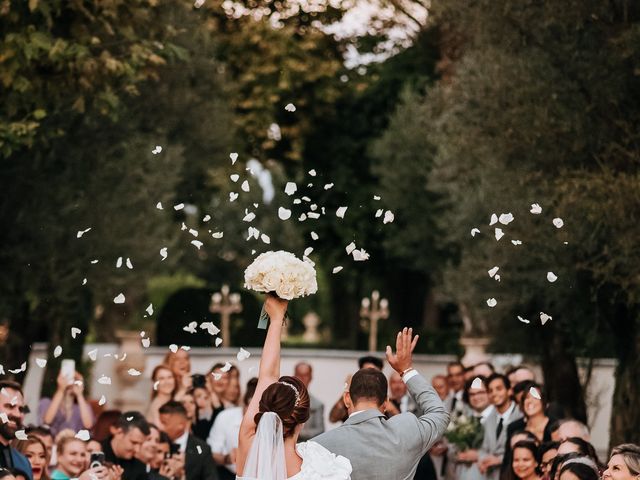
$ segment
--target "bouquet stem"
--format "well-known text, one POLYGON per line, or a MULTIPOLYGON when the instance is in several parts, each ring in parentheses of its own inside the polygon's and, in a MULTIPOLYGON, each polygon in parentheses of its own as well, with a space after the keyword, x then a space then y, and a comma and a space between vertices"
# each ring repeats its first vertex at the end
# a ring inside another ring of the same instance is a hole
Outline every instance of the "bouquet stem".
MULTIPOLYGON (((266 311, 265 308, 264 303, 261 310, 261 311, 257 328, 265 330, 267 327, 270 320, 270 317, 266 311)), ((290 320, 290 317, 287 310, 287 312, 285 312, 285 316, 283 321, 283 325, 287 323, 286 322, 290 320)))

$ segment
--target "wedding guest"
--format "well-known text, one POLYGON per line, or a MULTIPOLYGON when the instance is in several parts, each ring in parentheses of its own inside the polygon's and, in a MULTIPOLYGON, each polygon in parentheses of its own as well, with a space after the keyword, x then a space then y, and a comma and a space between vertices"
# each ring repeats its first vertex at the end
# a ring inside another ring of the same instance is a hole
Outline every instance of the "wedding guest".
POLYGON ((207 443, 211 448, 214 460, 217 465, 218 476, 220 480, 234 480, 236 472, 235 460, 238 446, 238 436, 242 419, 253 396, 257 385, 257 378, 252 378, 247 384, 242 407, 229 408, 224 410, 217 416, 210 433, 207 443))
POLYGON ((46 455, 50 462, 53 460, 52 457, 54 442, 54 438, 52 434, 50 429, 44 426, 35 426, 31 425, 24 429, 27 435, 32 435, 36 437, 45 445, 46 451, 46 455))
POLYGON ((485 385, 489 394, 489 399, 495 408, 488 416, 483 424, 484 430, 483 443, 478 455, 478 469, 490 480, 498 480, 505 450, 507 435, 507 429, 509 424, 520 418, 521 414, 516 405, 509 396, 510 384, 508 378, 504 375, 495 373, 487 378, 485 385))
POLYGON ((239 376, 233 375, 230 370, 230 375, 228 385, 223 395, 223 399, 227 407, 233 407, 237 406, 240 400, 241 392, 240 385, 239 376))
POLYGON ((619 445, 613 448, 611 454, 607 467, 603 474, 603 480, 637 480, 640 475, 640 446, 628 443, 619 445))
POLYGON ((105 466, 101 466, 93 468, 87 469, 87 462, 88 458, 85 442, 72 436, 63 435, 56 441, 57 466, 51 475, 51 480, 68 480, 78 478, 84 480, 94 479, 101 480, 108 480, 110 476, 109 469, 105 466))
POLYGON ((470 380, 473 380, 474 376, 474 366, 468 366, 464 368, 464 381, 465 383, 470 380))
POLYGON ((13 473, 8 469, 3 467, 0 467, 0 480, 17 480, 13 473))
POLYGON ((112 435, 112 428, 121 416, 122 412, 119 410, 104 410, 98 417, 91 431, 91 438, 96 440, 101 443, 112 435))
POLYGON ((185 472, 186 480, 217 480, 217 473, 213 459, 211 450, 207 443, 199 439, 190 433, 190 424, 186 408, 182 403, 175 401, 169 401, 160 408, 160 417, 164 426, 164 430, 172 441, 178 445, 180 453, 184 454, 185 462, 185 472))
POLYGON ((160 435, 160 431, 156 425, 149 423, 150 434, 146 437, 137 453, 135 454, 135 458, 139 460, 146 465, 149 465, 154 459, 156 455, 156 450, 160 435))
POLYGON ((94 439, 89 439, 86 443, 87 451, 89 456, 94 453, 98 452, 102 452, 102 446, 100 442, 94 439))
POLYGON ((552 440, 557 441, 563 441, 568 438, 573 437, 578 437, 584 439, 582 440, 590 441, 590 432, 588 427, 583 423, 577 420, 571 419, 562 419, 560 422, 557 432, 552 440))
POLYGON ((551 435, 551 429, 552 423, 545 412, 546 398, 543 388, 539 384, 531 383, 530 388, 521 396, 519 405, 520 409, 524 416, 510 424, 507 430, 507 438, 509 439, 515 431, 524 430, 531 432, 535 435, 538 444, 552 440, 551 435))
POLYGON ((163 364, 167 365, 175 375, 177 382, 177 390, 175 393, 174 398, 179 398, 186 390, 192 386, 190 354, 183 347, 176 350, 175 352, 169 351, 164 358, 163 364))
POLYGON ((447 377, 443 375, 437 375, 432 378, 431 383, 433 388, 438 394, 442 401, 445 402, 449 396, 449 387, 447 377))
POLYGON ((463 402, 462 397, 464 386, 464 374, 465 366, 460 362, 457 361, 451 362, 447 365, 447 379, 450 390, 451 399, 449 404, 450 412, 458 411, 462 411, 463 402))
MULTIPOLYGON (((196 406, 194 397, 192 389, 188 389, 182 396, 179 401, 185 408, 190 430, 193 428, 194 423, 196 420, 196 406)), ((167 430, 163 428, 164 432, 167 430)))
POLYGON ((15 438, 15 433, 22 428, 24 419, 25 407, 22 387, 16 382, 5 380, 0 380, 0 414, 7 417, 7 422, 0 422, 0 468, 19 470, 27 474, 27 480, 32 480, 32 473, 30 464, 26 457, 12 447, 10 442, 15 438))
POLYGON ((590 459, 586 457, 578 457, 580 458, 571 459, 564 462, 559 472, 558 480, 600 480, 600 475, 598 469, 594 462, 590 459))
MULTIPOLYGON (((477 377, 481 382, 475 382, 475 378, 468 380, 465 384, 463 395, 463 400, 467 408, 468 414, 477 418, 480 423, 478 428, 483 429, 482 425, 494 408, 490 403, 486 387, 484 384, 486 377, 477 377)), ((449 450, 448 455, 454 471, 452 474, 457 480, 467 480, 482 479, 483 475, 479 470, 477 465, 478 457, 478 448, 471 448, 461 451, 453 445, 449 450)), ((482 442, 482 437, 480 436, 478 441, 482 442)))
POLYGON ((178 389, 178 379, 175 373, 169 366, 161 364, 155 367, 152 372, 151 379, 153 383, 151 394, 151 401, 146 413, 147 421, 156 425, 162 430, 162 425, 160 424, 158 411, 160 407, 168 401, 173 400, 178 389))
POLYGON ((180 454, 171 454, 171 447, 172 443, 167 433, 160 431, 155 446, 155 455, 148 464, 149 480, 181 479, 184 474, 184 456, 180 454))
POLYGON ((524 394, 529 391, 531 387, 535 387, 537 385, 536 382, 530 380, 526 380, 513 385, 512 383, 512 395, 516 404, 520 405, 520 403, 524 394))
POLYGON ((520 441, 515 444, 513 450, 513 456, 509 478, 523 480, 540 480, 539 469, 540 462, 538 455, 536 443, 525 441, 520 441))
POLYGON ((40 423, 48 426, 54 436, 63 429, 69 428, 76 432, 85 429, 89 429, 93 426, 94 420, 93 412, 89 403, 84 396, 84 386, 83 377, 76 371, 72 382, 60 372, 57 378, 57 390, 52 398, 45 397, 40 400, 38 409, 39 413, 40 423))
POLYGON ((527 380, 530 381, 534 381, 536 380, 534 372, 528 367, 524 365, 520 365, 514 367, 510 369, 506 372, 506 376, 508 377, 510 384, 514 386, 519 383, 527 380))
POLYGON ((49 480, 48 468, 49 462, 49 458, 46 446, 40 438, 35 435, 31 434, 28 435, 26 440, 18 440, 13 443, 14 448, 28 459, 32 470, 33 480, 49 480))
MULTIPOLYGON (((348 417, 348 413, 346 405, 344 404, 343 395, 335 403, 330 411, 329 417, 329 421, 333 423, 346 421, 348 417)), ((384 365, 382 360, 374 356, 368 356, 359 357, 358 362, 359 370, 367 368, 370 368, 382 371, 384 365)), ((345 391, 347 390, 351 380, 351 375, 349 375, 345 381, 345 391)))
POLYGON ((486 361, 485 362, 481 362, 477 364, 473 367, 474 378, 477 377, 488 377, 494 373, 495 373, 495 367, 490 362, 486 361))
POLYGON ((417 406, 408 391, 406 384, 402 381, 402 377, 397 372, 393 372, 389 378, 389 396, 386 408, 386 414, 388 418, 395 415, 406 412, 415 413, 417 406))
POLYGON ((309 386, 313 378, 313 368, 309 363, 303 362, 299 362, 294 368, 294 376, 303 382, 309 393, 310 401, 310 417, 306 422, 299 436, 300 441, 306 441, 324 432, 324 406, 322 402, 313 395, 309 390, 309 386))
POLYGON ((224 397, 230 381, 230 375, 229 371, 224 371, 225 363, 215 363, 207 375, 207 383, 211 396, 212 407, 215 409, 225 408, 228 404, 228 402, 224 397))
POLYGON ((224 409, 221 407, 215 410, 212 405, 211 393, 206 386, 206 381, 203 375, 201 380, 194 375, 194 381, 193 396, 196 408, 195 413, 195 421, 192 428, 194 435, 201 439, 206 441, 210 433, 211 429, 216 417, 224 409))
POLYGON ((509 441, 509 450, 512 450, 515 444, 520 441, 527 441, 535 443, 536 445, 540 445, 539 444, 537 437, 532 433, 526 430, 519 430, 514 432, 509 441))
POLYGON ((146 465, 135 457, 139 452, 146 438, 150 433, 149 424, 140 412, 131 411, 122 413, 115 423, 112 428, 112 435, 102 442, 103 451, 105 455, 105 460, 113 464, 121 466, 124 471, 122 476, 123 480, 147 480, 146 465))
POLYGON ((594 445, 579 437, 570 437, 561 442, 558 448, 558 455, 562 455, 575 452, 583 456, 590 458, 600 468, 601 464, 599 460, 594 445))
POLYGON ((556 457, 558 453, 559 442, 552 442, 546 442, 541 445, 540 446, 538 451, 540 459, 540 469, 542 476, 543 480, 550 480, 550 473, 553 462, 556 457))

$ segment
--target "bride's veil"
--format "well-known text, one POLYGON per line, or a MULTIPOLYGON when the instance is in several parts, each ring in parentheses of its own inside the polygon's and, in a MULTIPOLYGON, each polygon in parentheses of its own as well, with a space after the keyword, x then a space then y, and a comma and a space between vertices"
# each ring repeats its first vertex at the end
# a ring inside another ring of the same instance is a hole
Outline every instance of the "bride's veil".
POLYGON ((283 426, 280 418, 275 412, 264 412, 258 424, 256 433, 243 469, 243 479, 276 480, 286 480, 287 478, 283 434, 283 426))

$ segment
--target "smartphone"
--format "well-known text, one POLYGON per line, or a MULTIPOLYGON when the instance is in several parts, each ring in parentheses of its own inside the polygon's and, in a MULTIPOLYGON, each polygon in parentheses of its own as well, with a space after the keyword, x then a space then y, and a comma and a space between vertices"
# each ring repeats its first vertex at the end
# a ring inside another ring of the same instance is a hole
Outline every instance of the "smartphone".
POLYGON ((105 462, 105 454, 102 452, 93 452, 90 456, 90 468, 96 468, 102 466, 105 462))
POLYGON ((68 384, 72 384, 75 379, 75 361, 72 359, 63 359, 61 363, 61 373, 64 377, 67 380, 68 384))
POLYGON ((171 443, 170 446, 170 450, 169 455, 171 456, 176 455, 180 453, 180 447, 179 445, 175 443, 171 443))

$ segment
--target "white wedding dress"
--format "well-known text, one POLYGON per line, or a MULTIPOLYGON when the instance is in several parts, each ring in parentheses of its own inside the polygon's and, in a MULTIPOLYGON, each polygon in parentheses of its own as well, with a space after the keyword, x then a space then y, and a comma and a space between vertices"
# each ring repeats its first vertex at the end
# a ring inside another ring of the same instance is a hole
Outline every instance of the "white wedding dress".
POLYGON ((272 412, 267 412, 262 415, 250 450, 246 460, 242 477, 236 477, 237 480, 350 480, 352 468, 350 462, 347 458, 334 454, 316 442, 309 441, 296 445, 297 453, 303 460, 300 472, 290 477, 286 477, 286 469, 282 423, 278 415, 272 412))

